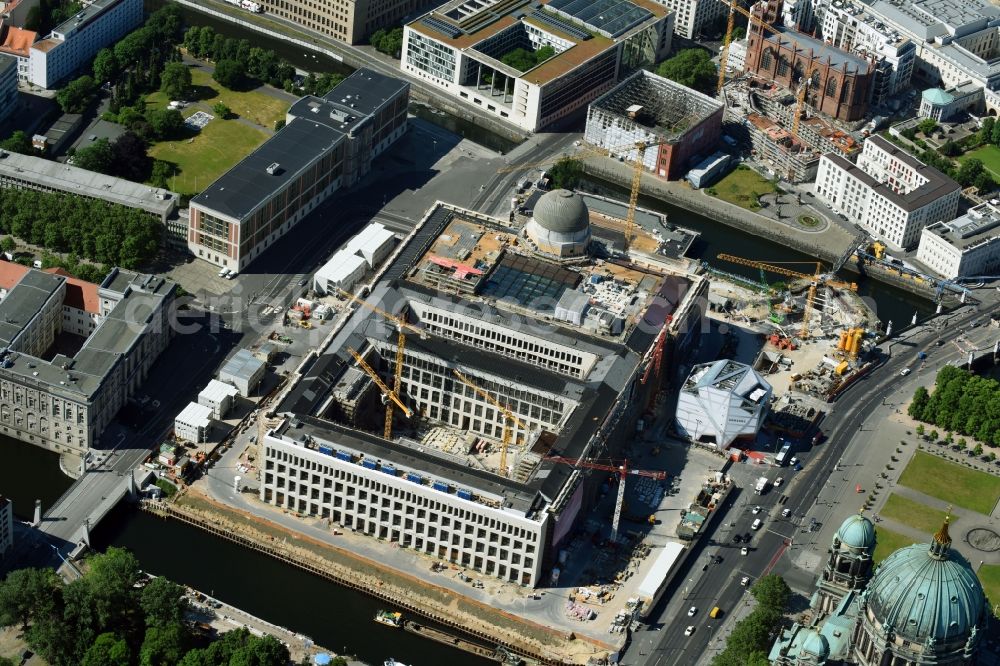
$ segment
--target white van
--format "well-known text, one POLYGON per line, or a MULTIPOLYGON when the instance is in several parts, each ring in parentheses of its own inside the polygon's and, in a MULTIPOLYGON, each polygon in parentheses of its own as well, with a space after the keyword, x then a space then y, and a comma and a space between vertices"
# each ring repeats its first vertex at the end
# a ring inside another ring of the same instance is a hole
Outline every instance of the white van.
POLYGON ((758 518, 753 521, 751 528, 754 530, 758 530, 761 528, 762 524, 762 519, 758 518))
POLYGON ((230 273, 230 269, 228 268, 222 268, 218 273, 218 277, 223 278, 224 278, 230 273))

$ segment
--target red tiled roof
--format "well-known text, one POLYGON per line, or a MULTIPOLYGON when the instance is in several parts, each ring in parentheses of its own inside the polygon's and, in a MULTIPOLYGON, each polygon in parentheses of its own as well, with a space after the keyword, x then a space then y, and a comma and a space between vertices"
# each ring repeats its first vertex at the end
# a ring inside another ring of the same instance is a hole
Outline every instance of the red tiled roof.
POLYGON ((8 261, 0 261, 0 288, 10 291, 14 287, 29 270, 26 266, 8 261))
POLYGON ((26 57, 29 55, 30 47, 37 39, 37 33, 32 31, 22 29, 15 27, 9 27, 2 45, 0 45, 0 50, 5 52, 12 53, 26 57))
POLYGON ((67 277, 64 304, 71 307, 93 314, 100 314, 100 302, 98 294, 98 285, 71 277, 67 277))

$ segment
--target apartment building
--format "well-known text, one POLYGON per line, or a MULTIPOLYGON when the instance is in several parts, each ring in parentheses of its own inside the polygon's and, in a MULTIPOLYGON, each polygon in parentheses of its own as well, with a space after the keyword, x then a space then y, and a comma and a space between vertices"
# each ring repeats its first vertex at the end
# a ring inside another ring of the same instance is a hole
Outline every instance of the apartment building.
POLYGON ((675 17, 673 29, 673 33, 681 38, 693 40, 697 39, 706 27, 711 27, 726 11, 726 6, 718 0, 656 0, 674 13, 675 17))
POLYGON ((18 62, 16 57, 0 52, 0 123, 6 122, 19 107, 18 76, 18 62))
POLYGON ((143 16, 143 0, 95 0, 85 6, 74 16, 58 26, 47 36, 31 45, 28 68, 28 82, 46 89, 54 88, 88 67, 91 60, 101 48, 111 45, 142 24, 143 16))
POLYGON ((288 111, 285 126, 191 201, 187 248, 197 257, 222 267, 242 270, 332 194, 354 185, 370 171, 373 160, 400 138, 407 130, 408 83, 363 68, 354 72, 324 97, 307 96, 298 100, 288 111))
POLYGON ((322 3, 311 2, 307 0, 262 0, 258 3, 267 13, 352 45, 363 43, 374 32, 380 29, 390 29, 398 27, 403 20, 417 12, 435 4, 428 0, 332 0, 322 3))
POLYGON ((99 286, 76 281, 59 274, 28 269, 18 277, 15 270, 0 270, 6 292, 0 308, 0 433, 59 452, 85 453, 132 394, 137 390, 171 337, 167 314, 174 297, 174 284, 160 278, 114 269, 99 286), (50 355, 57 337, 66 334, 87 337, 79 351, 71 357, 58 353, 50 355))
POLYGON ((435 204, 396 253, 365 299, 405 318, 410 327, 402 355, 398 355, 398 329, 366 307, 356 309, 276 410, 288 419, 264 437, 260 496, 262 501, 308 516, 324 517, 336 525, 507 581, 534 586, 550 581, 562 542, 593 506, 604 478, 545 458, 555 451, 566 457, 613 457, 635 432, 635 422, 659 380, 641 381, 641 371, 666 320, 665 358, 682 358, 696 339, 708 280, 632 269, 627 262, 608 280, 589 249, 562 263, 529 239, 538 228, 575 237, 589 224, 589 213, 577 194, 545 193, 553 201, 535 204, 536 218, 513 223, 443 203, 435 204), (390 384, 401 359, 399 398, 412 415, 396 409, 391 437, 384 438, 384 411, 380 391, 348 349, 360 354, 370 369, 390 384), (510 420, 497 402, 517 417, 510 420), (502 445, 508 427, 510 445, 502 445))
MULTIPOLYGON (((693 165, 692 160, 697 156, 704 157, 716 147, 720 138, 724 104, 714 98, 647 71, 642 70, 589 104, 584 138, 587 142, 618 153, 620 148, 642 141, 651 147, 644 152, 644 168, 662 178, 672 180, 679 178, 693 165)), ((630 150, 625 158, 634 162, 638 151, 630 150)))
POLYGON ((830 153, 821 156, 814 190, 817 197, 852 222, 857 223, 898 252, 916 246, 923 228, 934 222, 953 219, 957 212, 961 191, 958 184, 937 170, 924 164, 882 137, 875 134, 866 140, 856 165, 838 155, 830 153))
POLYGON ((19 82, 27 82, 28 78, 30 53, 31 46, 37 39, 37 33, 10 25, 8 21, 0 20, 0 53, 15 57, 17 61, 17 77, 19 82))
POLYGON ((908 89, 916 60, 917 47, 911 39, 867 10, 867 6, 847 0, 834 0, 825 9, 821 30, 824 41, 840 49, 874 60, 875 66, 871 103, 876 105, 887 104, 896 96, 908 89))
POLYGON ((602 0, 592 3, 555 0, 532 6, 495 0, 452 0, 405 26, 401 68, 448 94, 481 108, 483 112, 528 131, 538 130, 582 108, 635 71, 652 64, 670 52, 675 14, 666 7, 649 0, 602 0), (509 56, 519 49, 532 55, 512 61, 509 56))
POLYGON ((937 222, 926 227, 922 231, 916 258, 940 276, 949 279, 987 275, 995 275, 1000 267, 1000 210, 992 203, 983 203, 968 210, 966 214, 950 221, 937 222))

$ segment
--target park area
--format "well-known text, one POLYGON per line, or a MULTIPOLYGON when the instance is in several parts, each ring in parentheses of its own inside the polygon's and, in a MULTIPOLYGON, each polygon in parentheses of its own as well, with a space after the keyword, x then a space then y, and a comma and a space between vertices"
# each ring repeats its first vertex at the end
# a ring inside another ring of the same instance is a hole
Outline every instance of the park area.
POLYGON ((759 210, 758 196, 776 192, 776 187, 772 182, 748 167, 740 165, 723 178, 716 184, 706 190, 708 194, 712 195, 720 199, 749 210, 759 210))
POLYGON ((972 511, 989 516, 1000 499, 1000 478, 992 475, 949 462, 933 455, 917 451, 899 479, 899 484, 972 511))
POLYGON ((881 527, 876 527, 876 533, 877 543, 873 559, 876 565, 897 550, 913 544, 914 540, 900 533, 881 527))
POLYGON ((973 158, 978 159, 982 162, 984 167, 994 179, 1000 181, 1000 147, 987 144, 963 154, 956 159, 961 163, 973 158))
MULTIPOLYGON (((928 536, 932 535, 941 527, 944 515, 941 511, 914 500, 894 493, 890 495, 880 512, 880 515, 926 533, 928 536)), ((957 516, 951 516, 951 523, 958 522, 957 516)))
MULTIPOLYGON (((192 93, 182 114, 188 118, 202 111, 195 102, 202 102, 210 108, 220 102, 229 108, 233 114, 228 120, 217 117, 210 121, 198 132, 190 131, 188 135, 174 141, 159 141, 148 150, 150 157, 177 165, 178 173, 169 180, 169 189, 184 195, 196 195, 267 139, 268 135, 265 129, 273 129, 276 120, 284 119, 289 103, 258 91, 243 92, 228 90, 213 80, 205 70, 192 68, 192 93)), ((170 101, 163 92, 154 92, 145 97, 148 108, 164 108, 170 101)))

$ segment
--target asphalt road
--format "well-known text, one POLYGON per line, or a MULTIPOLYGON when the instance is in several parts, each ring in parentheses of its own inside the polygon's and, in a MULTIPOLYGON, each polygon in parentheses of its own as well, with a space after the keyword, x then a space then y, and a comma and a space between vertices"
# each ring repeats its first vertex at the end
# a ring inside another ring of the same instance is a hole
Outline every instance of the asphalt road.
POLYGON ((769 572, 784 573, 792 564, 781 556, 797 532, 796 520, 807 512, 857 432, 863 428, 867 419, 889 394, 900 389, 903 383, 915 385, 919 380, 915 373, 905 380, 899 375, 902 369, 913 365, 916 352, 925 348, 932 348, 935 365, 965 360, 964 354, 953 345, 938 348, 933 346, 936 339, 953 340, 957 330, 984 316, 981 311, 967 306, 952 317, 948 325, 939 332, 931 323, 916 333, 902 346, 897 341, 893 355, 884 357, 881 365, 845 392, 825 419, 822 426, 827 438, 801 472, 785 474, 786 485, 763 496, 754 495, 752 487, 729 499, 718 519, 716 532, 698 545, 651 617, 648 628, 636 633, 622 663, 657 666, 669 664, 692 664, 725 636, 715 634, 723 619, 710 620, 707 613, 717 605, 726 613, 736 612, 748 592, 739 583, 744 574, 754 580, 769 572), (746 556, 739 555, 741 546, 732 542, 732 534, 753 533, 751 552, 746 556), (748 527, 755 517, 748 508, 757 504, 762 506, 761 516, 767 516, 764 526, 755 534, 748 527), (792 510, 791 519, 781 519, 777 502, 784 490, 789 498, 782 507, 792 510), (699 607, 695 617, 687 617, 687 608, 692 605, 699 607), (696 628, 692 636, 685 636, 684 631, 690 624, 696 628), (710 563, 715 554, 723 558, 722 563, 710 563), (680 605, 675 601, 679 596, 686 601, 680 605))

